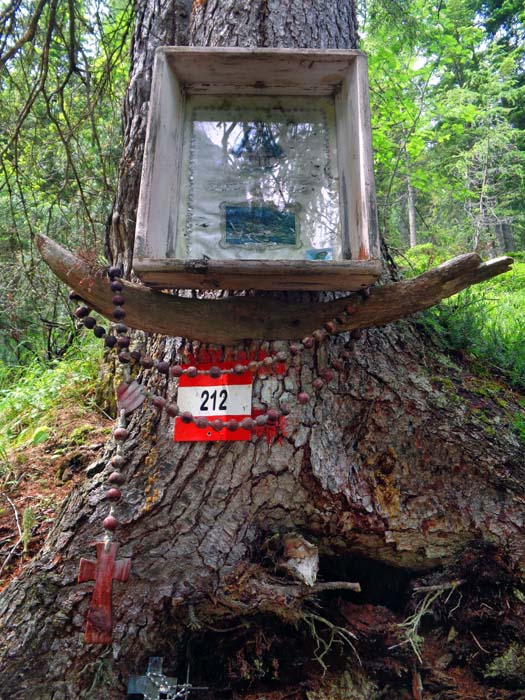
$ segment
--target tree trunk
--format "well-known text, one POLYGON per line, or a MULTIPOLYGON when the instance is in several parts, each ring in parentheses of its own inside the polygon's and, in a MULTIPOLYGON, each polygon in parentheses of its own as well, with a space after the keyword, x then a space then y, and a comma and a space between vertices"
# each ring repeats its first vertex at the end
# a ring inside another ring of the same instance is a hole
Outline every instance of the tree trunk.
POLYGON ((496 221, 494 225, 495 239, 496 244, 495 248, 496 248, 495 252, 502 251, 502 253, 513 251, 515 248, 515 243, 511 225, 507 222, 503 221, 496 221))
MULTIPOLYGON (((525 605, 520 576, 524 555, 523 525, 525 498, 521 436, 514 418, 520 409, 512 395, 495 382, 474 376, 461 358, 450 358, 413 323, 401 322, 351 339, 347 334, 329 338, 292 360, 281 374, 259 376, 253 385, 256 408, 287 401, 293 411, 276 429, 263 428, 248 442, 173 443, 171 421, 148 404, 133 414, 126 448, 124 499, 118 504, 120 556, 133 558, 130 579, 113 584, 114 629, 112 646, 85 645, 83 632, 94 584, 76 582, 79 558, 93 555, 92 543, 100 539, 108 502, 103 499, 114 442, 109 442, 104 460, 90 466, 88 479, 70 494, 41 553, 1 595, 0 697, 12 700, 123 699, 130 674, 144 673, 149 656, 163 656, 166 675, 184 679, 189 666, 192 684, 207 687, 188 696, 207 698, 401 698, 522 698, 525 605), (320 553, 319 585, 308 586, 288 577, 292 564, 314 556, 316 546, 320 553), (317 395, 312 388, 313 378, 333 363, 333 375, 317 395), (300 390, 317 397, 305 407, 295 399, 300 390), (347 584, 359 581, 362 594, 347 584)), ((261 46, 354 47, 358 41, 352 2, 249 0, 195 0, 190 12, 184 2, 138 3, 131 79, 124 109, 125 143, 117 199, 108 240, 109 254, 130 269, 134 222, 153 52, 157 45, 183 40, 187 19, 189 44, 261 46)), ((159 359, 186 361, 288 349, 288 343, 249 344, 234 348, 199 346, 183 339, 149 338, 148 352, 159 359)), ((174 382, 142 370, 142 380, 167 398, 175 394, 174 382)))
POLYGON ((409 176, 407 184, 408 196, 408 209, 409 231, 409 245, 411 248, 417 246, 416 223, 415 191, 409 176))

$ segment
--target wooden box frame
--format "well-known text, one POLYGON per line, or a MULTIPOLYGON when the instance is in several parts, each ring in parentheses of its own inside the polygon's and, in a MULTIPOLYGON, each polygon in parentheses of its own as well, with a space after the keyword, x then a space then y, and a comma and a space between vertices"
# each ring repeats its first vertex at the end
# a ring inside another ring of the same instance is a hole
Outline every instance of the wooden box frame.
POLYGON ((158 288, 242 289, 246 288, 276 290, 310 289, 325 290, 356 290, 371 284, 378 278, 381 268, 373 170, 366 55, 356 50, 322 50, 162 47, 157 50, 154 66, 134 248, 134 271, 146 285, 158 288), (333 96, 335 106, 342 238, 350 259, 341 261, 183 260, 167 257, 168 227, 176 226, 180 184, 183 125, 186 95, 226 95, 333 96))

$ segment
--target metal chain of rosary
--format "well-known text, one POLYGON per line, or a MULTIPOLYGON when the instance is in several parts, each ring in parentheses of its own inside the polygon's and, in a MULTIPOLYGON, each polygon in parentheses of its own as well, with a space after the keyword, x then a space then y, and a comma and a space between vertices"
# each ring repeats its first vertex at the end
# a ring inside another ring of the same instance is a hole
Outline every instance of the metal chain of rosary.
MULTIPOLYGON (((108 269, 108 274, 114 307, 113 316, 115 323, 114 329, 117 335, 110 334, 90 316, 90 308, 85 305, 79 306, 74 312, 76 317, 99 338, 104 339, 106 348, 118 350, 117 358, 124 367, 139 364, 145 370, 155 369, 159 375, 171 376, 178 378, 185 375, 191 378, 201 375, 208 375, 213 378, 217 378, 224 374, 234 374, 241 375, 249 371, 254 375, 261 370, 271 370, 275 365, 284 363, 302 352, 313 348, 328 336, 337 332, 338 325, 345 323, 357 308, 349 302, 341 314, 324 324, 324 328, 315 330, 301 341, 290 345, 289 352, 279 351, 272 356, 237 364, 232 368, 225 369, 213 366, 205 371, 194 366, 183 367, 179 364, 170 365, 168 362, 154 359, 137 350, 129 350, 131 339, 127 334, 129 329, 123 322, 126 316, 125 308, 124 287, 120 280, 121 272, 119 267, 113 266, 108 269)), ((196 417, 187 411, 180 411, 176 404, 150 392, 146 392, 146 396, 158 410, 165 410, 170 417, 178 416, 183 423, 194 423, 200 429, 211 428, 216 431, 224 429, 234 431, 240 428, 251 431, 268 424, 275 424, 281 416, 287 416, 290 412, 289 405, 281 404, 278 410, 271 408, 254 419, 247 417, 240 421, 233 419, 226 421, 215 419, 210 421, 203 417, 196 417)), ((332 369, 327 368, 311 383, 314 390, 318 391, 334 377, 332 369)), ((333 359, 330 366, 336 370, 343 369, 343 360, 348 360, 352 354, 344 349, 338 358, 333 359)), ((116 440, 125 440, 128 435, 124 423, 116 429, 114 435, 116 440), (120 435, 125 437, 117 438, 116 432, 120 435)), ((310 395, 303 391, 298 393, 297 399, 300 404, 307 404, 310 400, 310 395)), ((361 335, 361 331, 357 329, 351 332, 351 338, 358 339, 361 335)), ((79 296, 73 292, 69 295, 71 300, 82 300, 79 296)), ((369 289, 364 289, 361 293, 366 298, 369 294, 369 289)), ((121 416, 121 421, 125 421, 125 416, 121 416)))

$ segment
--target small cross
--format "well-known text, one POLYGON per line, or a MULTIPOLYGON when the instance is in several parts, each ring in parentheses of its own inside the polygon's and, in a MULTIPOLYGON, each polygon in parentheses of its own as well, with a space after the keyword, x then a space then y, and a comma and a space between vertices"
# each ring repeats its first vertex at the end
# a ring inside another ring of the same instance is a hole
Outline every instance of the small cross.
POLYGON ((163 661, 163 657, 151 657, 148 662, 147 672, 144 676, 132 675, 129 680, 127 689, 128 695, 142 695, 145 700, 158 700, 178 697, 174 694, 177 689, 177 679, 165 676, 162 672, 163 661))
POLYGON ((97 551, 97 562, 81 558, 78 576, 78 583, 94 580, 95 584, 92 599, 87 618, 85 637, 86 643, 109 644, 112 640, 112 626, 111 605, 112 583, 113 579, 120 581, 127 581, 130 572, 131 558, 116 560, 118 548, 118 543, 105 544, 99 541, 96 545, 97 551))

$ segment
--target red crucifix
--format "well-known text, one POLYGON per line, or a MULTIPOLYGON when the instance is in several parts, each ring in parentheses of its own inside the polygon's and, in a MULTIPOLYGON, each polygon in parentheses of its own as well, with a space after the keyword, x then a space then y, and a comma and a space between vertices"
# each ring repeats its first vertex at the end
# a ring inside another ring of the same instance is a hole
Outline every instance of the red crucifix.
POLYGON ((85 637, 86 643, 109 644, 112 640, 112 628, 111 605, 112 583, 113 579, 120 581, 127 581, 130 572, 131 558, 116 560, 119 544, 113 543, 107 545, 103 542, 98 542, 96 546, 97 550, 97 562, 81 558, 78 576, 78 583, 94 580, 95 584, 91 603, 87 618, 85 637))

